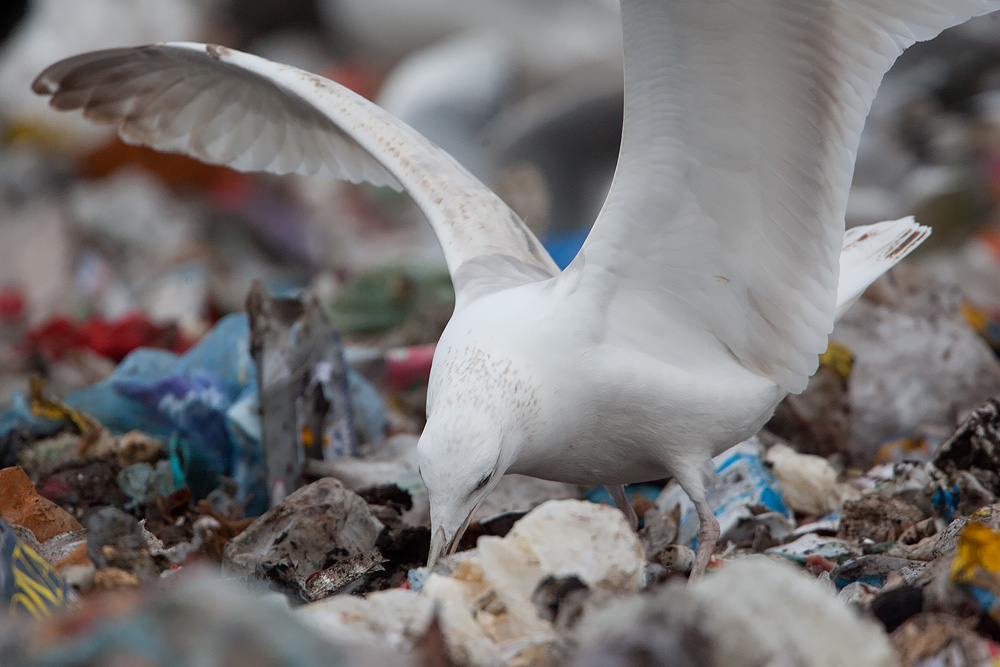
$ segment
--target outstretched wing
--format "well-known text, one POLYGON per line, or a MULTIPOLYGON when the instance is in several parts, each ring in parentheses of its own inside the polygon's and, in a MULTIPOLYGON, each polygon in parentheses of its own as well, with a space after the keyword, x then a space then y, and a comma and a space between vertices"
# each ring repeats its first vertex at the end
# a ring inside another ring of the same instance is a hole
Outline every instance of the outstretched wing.
POLYGON ((881 78, 904 49, 970 17, 1000 8, 999 0, 621 0, 625 43, 625 121, 620 158, 612 189, 584 248, 567 272, 591 300, 607 302, 609 330, 634 342, 646 331, 649 346, 662 345, 662 331, 687 326, 691 338, 709 331, 747 368, 771 378, 788 391, 800 391, 815 368, 833 325, 846 203, 861 130, 881 78))
POLYGON ((475 282, 477 290, 490 285, 489 277, 475 267, 484 263, 499 269, 497 283, 533 280, 554 275, 558 268, 522 221, 492 192, 443 151, 385 111, 342 86, 317 75, 223 47, 191 43, 168 43, 85 53, 56 63, 40 74, 33 84, 34 92, 51 95, 51 105, 60 110, 81 109, 86 117, 98 122, 115 124, 123 141, 187 155, 243 171, 310 174, 405 189, 428 218, 440 242, 461 299, 464 282, 475 282))

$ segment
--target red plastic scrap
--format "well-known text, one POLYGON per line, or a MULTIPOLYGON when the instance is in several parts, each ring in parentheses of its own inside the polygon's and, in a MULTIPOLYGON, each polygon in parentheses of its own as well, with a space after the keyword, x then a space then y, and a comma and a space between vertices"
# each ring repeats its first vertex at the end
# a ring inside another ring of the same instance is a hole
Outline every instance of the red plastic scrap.
POLYGON ((90 319, 81 326, 81 333, 85 340, 85 346, 102 356, 119 361, 130 352, 140 346, 154 346, 173 347, 169 345, 163 345, 164 330, 139 313, 132 313, 113 321, 90 319))
POLYGON ((243 211, 250 205, 257 187, 250 177, 238 172, 225 172, 214 183, 211 191, 212 201, 221 210, 232 213, 243 211))
POLYGON ((189 348, 192 343, 170 326, 164 327, 153 323, 144 313, 134 312, 112 320, 92 318, 83 322, 76 322, 65 316, 57 316, 28 332, 25 344, 27 348, 38 352, 47 358, 58 359, 68 352, 85 348, 117 362, 138 347, 155 347, 180 353, 189 348))
POLYGON ((807 564, 819 567, 829 572, 833 570, 836 566, 836 564, 821 555, 814 554, 806 557, 803 561, 807 564))
POLYGON ((69 318, 65 316, 56 316, 28 332, 26 343, 29 348, 38 352, 46 358, 57 359, 62 357, 66 352, 86 347, 84 337, 75 323, 69 318))
POLYGON ((385 354, 386 366, 385 382, 393 392, 402 391, 418 383, 423 384, 428 380, 435 347, 434 343, 387 350, 385 354))
POLYGON ((25 298, 23 292, 19 287, 11 286, 0 287, 0 320, 10 322, 18 320, 23 316, 25 309, 25 298))

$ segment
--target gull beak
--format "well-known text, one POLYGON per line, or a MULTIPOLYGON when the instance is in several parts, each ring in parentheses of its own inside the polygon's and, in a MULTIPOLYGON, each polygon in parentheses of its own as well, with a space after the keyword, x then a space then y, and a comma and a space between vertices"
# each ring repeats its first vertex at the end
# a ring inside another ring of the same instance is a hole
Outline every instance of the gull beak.
POLYGON ((471 520, 471 518, 477 507, 473 507, 457 531, 449 538, 443 527, 438 527, 432 536, 428 558, 427 567, 432 567, 442 556, 454 553, 471 520))
POLYGON ((449 550, 455 540, 448 540, 443 528, 439 527, 434 533, 431 541, 427 564, 428 567, 433 567, 437 560, 449 550))

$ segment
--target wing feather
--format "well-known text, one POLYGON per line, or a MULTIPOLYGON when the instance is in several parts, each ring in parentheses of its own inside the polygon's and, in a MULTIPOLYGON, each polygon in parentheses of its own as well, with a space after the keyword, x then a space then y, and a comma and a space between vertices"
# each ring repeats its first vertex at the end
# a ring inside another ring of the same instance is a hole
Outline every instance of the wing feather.
POLYGON ((115 125, 122 140, 165 151, 185 153, 206 162, 226 165, 238 170, 308 174, 405 189, 427 217, 441 243, 460 298, 557 274, 557 268, 532 233, 506 205, 448 155, 383 110, 336 83, 310 73, 222 47, 190 43, 169 43, 86 53, 56 63, 40 74, 32 86, 36 93, 51 95, 50 105, 59 110, 81 109, 86 118, 115 125), (494 280, 482 267, 499 265, 503 266, 494 280), (463 281, 475 283, 475 289, 463 290, 463 281))
MULTIPOLYGON (((668 356, 661 333, 674 328, 674 339, 694 340, 710 331, 724 352, 790 391, 800 391, 816 367, 834 319, 846 204, 860 133, 881 78, 903 50, 973 16, 1000 9, 1000 0, 622 0, 625 59, 625 120, 619 165, 606 203, 582 251, 564 276, 587 298, 606 305, 611 334, 647 346, 649 354, 668 356)), ((702 363, 706 355, 672 358, 676 363, 702 363)))

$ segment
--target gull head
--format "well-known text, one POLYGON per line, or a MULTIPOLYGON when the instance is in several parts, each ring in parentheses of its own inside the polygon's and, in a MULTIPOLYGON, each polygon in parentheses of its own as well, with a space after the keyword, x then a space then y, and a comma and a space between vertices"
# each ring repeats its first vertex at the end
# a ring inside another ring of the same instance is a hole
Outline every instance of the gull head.
POLYGON ((417 457, 420 467, 420 473, 430 497, 431 509, 431 549, 426 563, 431 566, 442 556, 455 552, 476 511, 493 489, 506 470, 504 462, 501 434, 488 429, 468 428, 470 419, 460 419, 451 423, 430 418, 417 446, 417 457))
POLYGON ((455 551, 475 512, 492 490, 506 470, 501 433, 485 428, 477 428, 471 423, 475 418, 472 414, 452 421, 430 418, 418 443, 418 458, 420 474, 429 493, 432 537, 427 565, 432 566, 438 558, 455 551))
POLYGON ((431 520, 431 546, 428 563, 433 564, 439 557, 453 552, 477 510, 509 468, 517 465, 526 446, 537 438, 540 392, 537 382, 539 363, 528 340, 537 335, 539 327, 520 325, 527 309, 523 301, 510 299, 511 290, 474 302, 456 311, 442 335, 436 348, 428 386, 427 422, 418 442, 417 455, 420 473, 429 496, 431 520))

